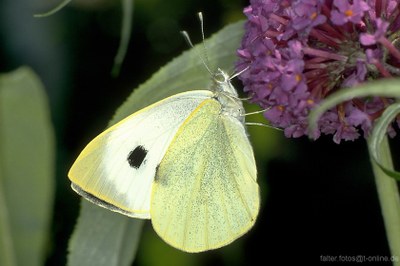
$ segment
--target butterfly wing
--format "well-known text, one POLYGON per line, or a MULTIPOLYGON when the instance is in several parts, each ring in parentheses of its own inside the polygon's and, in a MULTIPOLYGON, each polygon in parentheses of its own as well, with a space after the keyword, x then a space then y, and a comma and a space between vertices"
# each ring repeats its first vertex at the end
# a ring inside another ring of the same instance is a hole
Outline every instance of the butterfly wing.
POLYGON ((131 115, 103 132, 90 142, 81 153, 67 174, 72 182, 72 188, 79 194, 95 204, 132 217, 141 218, 151 218, 149 213, 151 189, 156 169, 164 155, 174 135, 183 122, 203 100, 212 97, 212 92, 203 90, 198 90, 178 94, 149 106, 131 115))
POLYGON ((151 206, 150 210, 154 229, 167 243, 179 249, 189 252, 198 252, 217 248, 228 244, 247 232, 253 225, 259 210, 259 191, 256 179, 256 167, 253 152, 243 125, 235 118, 221 114, 221 104, 213 99, 207 99, 201 103, 180 127, 170 145, 157 171, 152 193, 151 206))

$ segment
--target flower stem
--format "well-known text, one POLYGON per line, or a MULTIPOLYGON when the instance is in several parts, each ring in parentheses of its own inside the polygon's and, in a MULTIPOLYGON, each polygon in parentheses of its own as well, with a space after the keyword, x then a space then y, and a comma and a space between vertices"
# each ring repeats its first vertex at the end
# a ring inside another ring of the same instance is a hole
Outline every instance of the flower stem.
MULTIPOLYGON (((371 162, 375 178, 379 200, 380 202, 382 215, 384 220, 387 238, 393 261, 393 266, 400 266, 400 198, 396 180, 390 177, 382 171, 382 170, 375 162, 371 154, 371 162)), ((381 159, 380 162, 383 166, 389 169, 393 169, 393 165, 392 161, 387 136, 381 143, 379 158, 381 159)))

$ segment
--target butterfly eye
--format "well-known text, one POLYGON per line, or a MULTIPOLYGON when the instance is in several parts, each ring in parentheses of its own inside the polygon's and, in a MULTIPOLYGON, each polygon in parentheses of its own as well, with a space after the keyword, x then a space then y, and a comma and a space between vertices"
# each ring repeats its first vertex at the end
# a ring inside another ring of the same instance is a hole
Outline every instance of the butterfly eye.
POLYGON ((129 164, 131 167, 136 169, 140 168, 140 167, 144 161, 145 158, 148 152, 144 147, 139 145, 129 153, 127 160, 129 164))
POLYGON ((226 84, 229 80, 229 76, 226 74, 220 69, 219 69, 214 73, 213 77, 214 81, 219 84, 226 84))
POLYGON ((226 80, 224 76, 220 73, 216 73, 214 76, 214 78, 215 82, 219 83, 223 83, 227 81, 226 80))

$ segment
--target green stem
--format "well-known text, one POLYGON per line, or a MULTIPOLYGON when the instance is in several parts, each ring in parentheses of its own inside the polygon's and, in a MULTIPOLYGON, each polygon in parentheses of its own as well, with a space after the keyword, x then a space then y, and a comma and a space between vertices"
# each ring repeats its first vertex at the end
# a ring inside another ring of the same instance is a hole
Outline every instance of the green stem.
MULTIPOLYGON (((376 163, 372 157, 371 149, 370 151, 372 168, 375 176, 375 180, 383 218, 385 226, 387 238, 392 257, 393 265, 396 266, 400 266, 400 198, 396 180, 386 175, 376 163)), ((393 165, 389 146, 387 137, 385 137, 380 146, 379 153, 380 163, 385 167, 389 169, 393 169, 393 165)))
POLYGON ((8 213, 9 213, 7 206, 2 182, 5 180, 2 178, 1 169, 0 165, 0 256, 0 265, 9 266, 17 266, 16 258, 14 250, 14 246, 13 239, 11 235, 11 228, 10 221, 8 213))

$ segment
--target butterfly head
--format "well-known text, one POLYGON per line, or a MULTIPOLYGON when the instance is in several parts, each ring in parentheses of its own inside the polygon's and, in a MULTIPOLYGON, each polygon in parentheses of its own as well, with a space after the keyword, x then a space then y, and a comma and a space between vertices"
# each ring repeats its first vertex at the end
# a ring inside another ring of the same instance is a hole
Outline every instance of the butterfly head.
POLYGON ((213 84, 211 89, 215 92, 215 98, 221 103, 222 107, 222 113, 229 116, 233 117, 237 119, 242 123, 244 123, 244 110, 242 102, 238 96, 238 94, 231 82, 231 77, 226 73, 222 70, 218 68, 216 72, 213 75, 213 84))
MULTIPOLYGON (((222 114, 238 119, 242 123, 244 124, 244 109, 241 101, 236 90, 231 83, 231 80, 238 75, 242 73, 241 72, 234 74, 236 75, 231 76, 219 68, 214 72, 210 69, 209 65, 209 61, 207 55, 207 51, 204 36, 203 17, 201 11, 198 14, 201 26, 201 30, 203 41, 203 53, 200 53, 198 49, 195 50, 202 62, 205 68, 212 77, 212 84, 210 89, 215 93, 215 97, 220 103, 222 107, 222 114)), ((182 31, 183 36, 188 43, 190 47, 194 47, 187 32, 186 31, 182 31)))
POLYGON ((217 93, 228 94, 226 95, 230 96, 237 98, 239 96, 238 95, 236 90, 231 83, 231 78, 229 75, 219 68, 218 68, 216 72, 213 75, 212 79, 213 81, 212 90, 216 92, 217 93))

